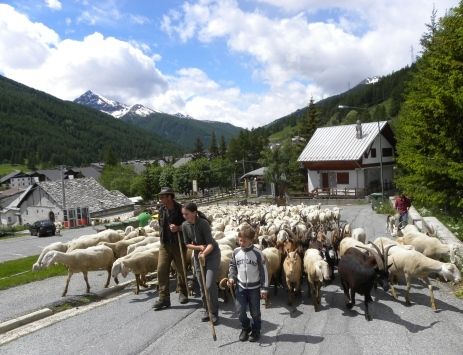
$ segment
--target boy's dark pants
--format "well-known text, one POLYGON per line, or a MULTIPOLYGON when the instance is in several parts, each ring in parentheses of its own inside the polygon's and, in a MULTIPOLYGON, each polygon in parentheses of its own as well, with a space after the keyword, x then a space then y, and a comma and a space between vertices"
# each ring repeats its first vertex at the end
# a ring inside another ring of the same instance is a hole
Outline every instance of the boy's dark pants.
POLYGON ((236 292, 237 306, 237 310, 239 313, 239 320, 240 320, 242 329, 248 329, 251 327, 253 332, 260 333, 261 327, 260 297, 260 288, 252 289, 244 289, 238 285, 236 292), (247 306, 249 306, 250 313, 252 318, 252 326, 247 314, 247 306))

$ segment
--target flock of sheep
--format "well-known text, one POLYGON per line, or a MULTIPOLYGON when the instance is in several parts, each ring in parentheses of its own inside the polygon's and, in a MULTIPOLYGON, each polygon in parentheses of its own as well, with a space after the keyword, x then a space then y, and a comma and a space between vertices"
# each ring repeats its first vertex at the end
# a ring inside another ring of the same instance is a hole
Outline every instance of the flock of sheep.
MULTIPOLYGON (((212 234, 221 249, 221 261, 217 281, 226 301, 227 296, 226 281, 233 249, 237 246, 238 232, 244 223, 250 224, 256 231, 255 246, 261 250, 265 256, 269 279, 276 293, 282 283, 288 292, 288 303, 292 304, 295 295, 300 294, 303 277, 307 280, 312 300, 316 311, 320 310, 321 287, 334 278, 336 268, 346 297, 346 305, 349 309, 354 305, 356 292, 364 296, 366 320, 371 320, 368 310, 371 290, 379 284, 387 291, 391 288, 392 296, 397 299, 394 287, 399 278, 405 278, 406 286, 405 300, 409 304, 409 292, 412 279, 422 279, 429 288, 432 309, 437 310, 429 276, 439 275, 443 281, 460 281, 460 272, 455 265, 457 246, 441 243, 438 238, 421 233, 415 226, 409 225, 400 231, 394 229, 393 218, 388 217, 388 228, 396 238, 379 237, 367 243, 367 237, 363 228, 351 228, 350 224, 340 223, 341 212, 340 208, 324 209, 319 205, 278 206, 265 204, 257 206, 206 206, 201 209, 211 222, 212 234), (450 258, 450 262, 440 262, 442 258, 450 258)), ((148 227, 134 229, 128 226, 125 231, 106 230, 95 234, 82 236, 65 243, 57 242, 45 247, 32 269, 38 270, 56 263, 64 264, 70 272, 62 296, 66 295, 71 276, 75 273, 83 273, 88 293, 90 289, 87 277, 88 271, 107 270, 108 275, 105 287, 109 285, 111 275, 118 284, 118 274, 126 277, 130 271, 135 275, 136 283, 135 294, 139 292, 141 286, 147 287, 146 275, 156 271, 159 249, 159 224, 153 220, 148 227)), ((189 250, 186 260, 187 268, 191 269, 191 253, 189 250)), ((266 308, 271 303, 268 297, 265 301, 266 308)))

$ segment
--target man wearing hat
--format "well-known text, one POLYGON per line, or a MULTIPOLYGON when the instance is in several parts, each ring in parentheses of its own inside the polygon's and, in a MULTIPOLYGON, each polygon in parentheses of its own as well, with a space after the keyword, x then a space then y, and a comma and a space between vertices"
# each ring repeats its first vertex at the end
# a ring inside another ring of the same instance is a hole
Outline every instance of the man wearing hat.
MULTIPOLYGON (((181 210, 182 206, 174 200, 175 196, 173 189, 169 187, 163 187, 159 194, 161 205, 159 212, 160 235, 161 245, 159 251, 157 273, 159 289, 159 297, 152 307, 157 310, 170 307, 169 275, 171 262, 174 261, 177 271, 180 292, 179 297, 179 301, 182 305, 188 302, 187 289, 184 277, 180 271, 183 270, 182 261, 177 234, 182 232, 181 226, 184 220, 181 210)), ((183 238, 181 238, 182 251, 185 259, 185 247, 183 242, 183 238)))

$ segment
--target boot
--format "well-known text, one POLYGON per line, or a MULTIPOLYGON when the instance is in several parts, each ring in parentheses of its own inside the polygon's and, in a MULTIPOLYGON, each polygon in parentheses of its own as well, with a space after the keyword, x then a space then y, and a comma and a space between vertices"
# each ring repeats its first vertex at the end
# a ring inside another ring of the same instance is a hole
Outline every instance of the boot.
POLYGON ((171 304, 170 299, 166 298, 162 299, 158 299, 154 304, 152 307, 153 307, 155 311, 159 310, 163 308, 167 308, 171 306, 171 304))

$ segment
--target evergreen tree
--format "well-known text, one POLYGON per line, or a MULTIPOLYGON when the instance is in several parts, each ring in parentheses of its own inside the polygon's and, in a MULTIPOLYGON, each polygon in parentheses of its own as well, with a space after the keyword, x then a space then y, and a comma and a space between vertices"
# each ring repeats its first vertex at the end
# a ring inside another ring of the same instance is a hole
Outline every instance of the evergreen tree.
POLYGON ((199 136, 198 138, 197 136, 195 143, 194 151, 193 151, 195 158, 199 158, 204 157, 204 146, 202 141, 199 136))
POLYGON ((227 148, 224 135, 221 135, 221 137, 219 149, 219 153, 220 157, 224 158, 226 154, 227 150, 227 148))
POLYGON ((219 149, 217 145, 216 134, 215 136, 215 131, 212 131, 210 147, 209 148, 209 153, 210 153, 212 158, 217 157, 219 154, 219 149))
POLYGON ((405 98, 396 127, 397 139, 398 164, 402 173, 396 180, 398 186, 416 201, 428 206, 440 207, 455 214, 463 208, 463 121, 461 117, 463 110, 463 72, 461 68, 461 60, 463 53, 463 1, 439 22, 438 26, 431 26, 431 32, 425 34, 422 42, 425 46, 422 57, 417 61, 415 70, 407 87, 405 98))
POLYGON ((301 134, 302 137, 306 139, 307 143, 308 142, 314 133, 317 127, 317 110, 315 106, 313 98, 311 97, 308 107, 306 111, 306 119, 302 121, 301 134))
POLYGON ((104 156, 104 161, 105 165, 112 166, 118 165, 118 163, 119 163, 113 150, 111 146, 109 146, 106 150, 104 156))

